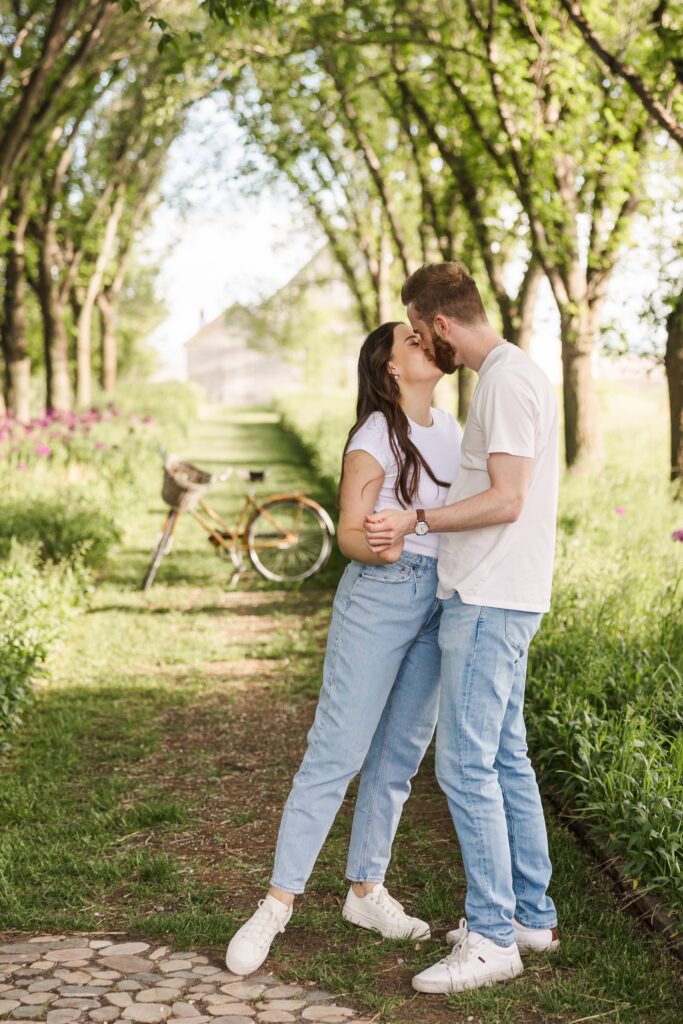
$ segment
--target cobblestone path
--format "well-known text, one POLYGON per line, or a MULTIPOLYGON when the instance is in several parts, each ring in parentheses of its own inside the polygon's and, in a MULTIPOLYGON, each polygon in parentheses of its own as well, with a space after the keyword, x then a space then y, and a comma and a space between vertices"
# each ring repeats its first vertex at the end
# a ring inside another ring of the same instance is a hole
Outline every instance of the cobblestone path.
POLYGON ((74 1022, 138 1022, 142 1024, 288 1024, 304 1021, 325 1024, 371 1024, 359 1018, 351 1008, 335 1004, 333 995, 308 985, 283 984, 275 975, 264 970, 247 978, 239 978, 205 956, 191 951, 178 952, 166 946, 82 934, 72 935, 37 936, 0 945, 0 1019, 66 1024, 74 1022))

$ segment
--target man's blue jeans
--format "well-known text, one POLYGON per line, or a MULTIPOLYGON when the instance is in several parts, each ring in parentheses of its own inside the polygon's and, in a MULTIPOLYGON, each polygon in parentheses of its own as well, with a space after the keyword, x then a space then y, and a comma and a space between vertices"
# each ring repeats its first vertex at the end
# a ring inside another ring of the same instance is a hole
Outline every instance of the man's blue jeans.
POLYGON ((437 640, 440 604, 436 599, 436 558, 404 552, 397 564, 373 566, 352 562, 345 570, 336 593, 327 644, 321 693, 304 760, 296 775, 281 820, 271 885, 289 893, 301 894, 352 778, 361 771, 347 864, 347 877, 353 881, 382 882, 390 859, 392 843, 415 774, 434 733, 438 703, 440 654, 437 640))
POLYGON ((460 844, 467 878, 466 914, 469 928, 505 947, 515 941, 512 918, 531 928, 548 928, 557 925, 555 906, 547 893, 551 872, 544 816, 534 771, 528 758, 523 710, 528 647, 540 624, 542 614, 463 604, 457 593, 444 601, 438 640, 442 654, 441 693, 436 744, 436 774, 447 799, 460 844))

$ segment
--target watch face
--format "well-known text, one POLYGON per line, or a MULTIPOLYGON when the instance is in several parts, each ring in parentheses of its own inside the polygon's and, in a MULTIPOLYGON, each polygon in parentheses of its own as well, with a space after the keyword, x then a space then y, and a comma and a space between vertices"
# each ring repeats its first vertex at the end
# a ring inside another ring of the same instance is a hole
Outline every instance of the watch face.
POLYGON ((419 521, 416 525, 414 531, 416 535, 420 536, 424 536, 429 532, 429 528, 427 523, 423 521, 419 521))

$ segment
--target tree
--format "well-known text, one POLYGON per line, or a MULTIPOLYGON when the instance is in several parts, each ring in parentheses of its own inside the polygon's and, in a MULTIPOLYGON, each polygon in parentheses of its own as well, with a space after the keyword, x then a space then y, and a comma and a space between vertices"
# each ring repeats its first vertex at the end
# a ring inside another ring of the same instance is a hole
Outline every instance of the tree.
POLYGON ((120 8, 113 0, 52 0, 49 4, 28 6, 18 3, 7 20, 7 28, 10 38, 3 55, 3 116, 0 122, 0 209, 6 201, 13 175, 26 156, 32 144, 48 123, 63 91, 72 86, 96 49, 100 45, 120 8))
POLYGON ((649 136, 641 111, 607 80, 590 56, 586 61, 568 42, 552 6, 538 5, 533 16, 526 4, 468 1, 462 38, 468 53, 455 61, 445 53, 450 85, 470 123, 471 131, 480 137, 493 164, 506 176, 525 215, 531 250, 548 278, 560 312, 562 342, 566 461, 570 467, 599 463, 601 454, 598 413, 591 368, 601 309, 632 216, 640 199, 638 175, 649 136), (588 258, 582 254, 581 229, 588 221, 588 258), (476 86, 476 103, 471 99, 473 82, 476 86))
POLYGON ((681 54, 681 9, 679 4, 672 4, 667 0, 639 3, 635 9, 632 3, 627 10, 615 9, 613 2, 600 12, 602 22, 608 21, 609 43, 594 30, 578 0, 560 0, 562 6, 589 46, 613 76, 620 78, 633 90, 654 122, 665 131, 674 142, 683 150, 683 125, 680 120, 683 113, 683 58, 681 54), (642 70, 637 70, 623 55, 624 51, 636 48, 641 52, 636 57, 642 70), (678 17, 678 25, 673 24, 678 17))
MULTIPOLYGON (((632 6, 627 20, 612 5, 600 14, 606 33, 598 35, 585 16, 582 6, 575 0, 561 0, 563 6, 591 49, 612 73, 628 84, 640 101, 653 123, 663 129, 678 146, 683 148, 683 128, 680 121, 683 108, 683 61, 680 48, 681 28, 681 5, 672 5, 666 0, 657 0, 657 4, 640 3, 635 19, 632 6)), ((666 319, 667 333, 665 364, 670 406, 671 438, 671 481, 683 480, 683 292, 672 283, 670 311, 666 319)))
POLYGON ((371 153, 373 142, 365 136, 365 148, 353 138, 351 104, 347 108, 348 115, 339 120, 339 97, 335 86, 310 50, 293 55, 286 75, 282 63, 262 58, 232 84, 236 112, 241 122, 272 163, 273 168, 293 182, 320 225, 355 300, 360 321, 367 331, 392 315, 389 239, 393 237, 390 226, 393 197, 378 187, 380 177, 385 180, 386 168, 378 169, 371 153))
POLYGON ((3 395, 3 405, 12 411, 18 421, 27 422, 30 418, 30 378, 31 368, 27 341, 26 318, 26 289, 25 272, 26 246, 28 179, 24 178, 15 188, 9 207, 7 222, 8 226, 3 303, 3 315, 0 330, 5 367, 5 395, 3 395))
MULTIPOLYGON (((320 222, 356 298, 364 327, 386 318, 404 277, 421 261, 442 256, 480 263, 489 271, 506 338, 523 344, 527 338, 541 270, 530 264, 516 298, 507 293, 502 276, 512 248, 504 242, 510 233, 490 226, 500 212, 500 207, 514 198, 509 188, 488 188, 485 203, 462 158, 443 144, 432 117, 412 92, 394 54, 370 43, 366 48, 343 38, 344 21, 325 11, 291 28, 287 39, 259 36, 258 56, 238 89, 240 116, 245 127, 284 173, 295 183, 320 222), (431 129, 430 141, 416 140, 421 118, 431 129), (370 282, 377 311, 367 308, 365 280, 370 282), (405 159, 405 147, 412 148, 413 161, 405 159), (353 254, 363 254, 364 270, 353 254)), ((472 382, 460 375, 460 412, 466 413, 472 382)))

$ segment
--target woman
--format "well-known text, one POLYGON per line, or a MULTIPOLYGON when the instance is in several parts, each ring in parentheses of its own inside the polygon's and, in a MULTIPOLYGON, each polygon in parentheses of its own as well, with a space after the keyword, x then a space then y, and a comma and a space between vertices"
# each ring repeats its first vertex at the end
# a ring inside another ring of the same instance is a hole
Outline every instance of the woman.
POLYGON ((396 829, 414 776, 434 733, 437 713, 440 658, 437 640, 440 606, 436 599, 438 536, 418 531, 379 556, 367 546, 362 526, 366 515, 380 508, 428 508, 443 505, 459 464, 462 429, 448 412, 431 408, 432 393, 442 374, 411 328, 401 323, 387 323, 368 335, 359 356, 357 419, 345 446, 339 490, 340 518, 338 536, 341 551, 352 560, 344 572, 335 597, 325 659, 323 684, 306 754, 296 776, 282 816, 269 894, 231 940, 225 957, 228 969, 243 976, 256 970, 267 957, 273 939, 289 922, 295 895, 301 894, 353 776, 361 771, 346 872, 351 885, 343 910, 344 919, 390 938, 429 938, 429 924, 407 915, 383 885, 396 829))

